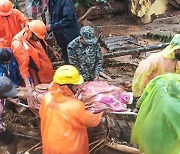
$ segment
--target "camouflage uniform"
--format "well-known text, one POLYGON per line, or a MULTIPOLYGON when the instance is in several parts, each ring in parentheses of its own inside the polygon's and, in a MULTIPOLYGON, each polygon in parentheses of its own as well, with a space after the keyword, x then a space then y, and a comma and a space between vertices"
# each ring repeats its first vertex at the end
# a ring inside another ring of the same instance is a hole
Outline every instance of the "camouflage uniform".
POLYGON ((67 51, 70 64, 71 64, 78 68, 78 69, 80 73, 83 77, 85 81, 92 81, 97 75, 98 77, 101 70, 102 72, 102 63, 103 59, 101 51, 100 45, 97 38, 94 35, 94 30, 89 26, 84 26, 86 27, 82 27, 80 31, 80 36, 75 39, 69 43, 67 51), (83 45, 80 40, 80 37, 82 36, 84 40, 86 43, 86 45, 83 45))

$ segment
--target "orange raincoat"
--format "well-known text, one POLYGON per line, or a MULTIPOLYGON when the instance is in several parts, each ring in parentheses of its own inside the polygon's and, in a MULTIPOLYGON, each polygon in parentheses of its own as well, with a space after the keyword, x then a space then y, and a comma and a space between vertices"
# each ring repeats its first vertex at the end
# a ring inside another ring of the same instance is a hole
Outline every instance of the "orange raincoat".
POLYGON ((75 98, 72 93, 67 86, 61 86, 53 82, 52 81, 48 92, 45 96, 41 104, 40 110, 41 126, 41 130, 43 146, 43 154, 88 154, 89 152, 88 142, 87 127, 94 127, 98 125, 102 116, 102 113, 98 114, 93 114, 90 112, 85 110, 85 104, 75 98))
POLYGON ((54 72, 51 62, 47 55, 45 51, 46 50, 47 50, 47 45, 45 41, 43 39, 44 44, 46 45, 46 49, 43 48, 43 47, 39 41, 35 41, 28 39, 31 35, 31 31, 29 34, 29 29, 27 28, 25 28, 17 34, 13 39, 11 48, 18 63, 20 72, 23 78, 29 78, 31 75, 33 79, 35 85, 39 84, 38 83, 37 77, 35 73, 35 70, 30 67, 29 65, 30 61, 30 57, 31 57, 39 70, 38 73, 39 78, 41 83, 49 83, 51 82, 53 78, 54 72), (26 33, 28 38, 25 37, 24 33, 26 33))
POLYGON ((26 26, 29 21, 28 20, 19 10, 15 9, 13 9, 12 13, 8 16, 0 16, 0 48, 6 47, 10 48, 11 46, 11 42, 13 38, 16 34, 22 30, 21 25, 26 26))

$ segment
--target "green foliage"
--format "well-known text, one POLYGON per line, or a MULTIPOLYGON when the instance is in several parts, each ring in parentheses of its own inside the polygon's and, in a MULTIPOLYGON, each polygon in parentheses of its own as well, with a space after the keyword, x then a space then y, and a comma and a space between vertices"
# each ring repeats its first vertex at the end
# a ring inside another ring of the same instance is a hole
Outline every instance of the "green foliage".
POLYGON ((13 7, 21 11, 20 4, 18 0, 14 0, 13 4, 14 6, 13 7))
POLYGON ((145 34, 144 37, 146 39, 151 39, 160 40, 160 41, 165 43, 166 42, 170 42, 172 40, 173 36, 170 35, 172 34, 168 35, 163 34, 151 33, 149 32, 145 34))
POLYGON ((93 2, 93 0, 75 0, 74 3, 75 8, 77 8, 81 5, 85 7, 89 7, 92 6, 93 2))

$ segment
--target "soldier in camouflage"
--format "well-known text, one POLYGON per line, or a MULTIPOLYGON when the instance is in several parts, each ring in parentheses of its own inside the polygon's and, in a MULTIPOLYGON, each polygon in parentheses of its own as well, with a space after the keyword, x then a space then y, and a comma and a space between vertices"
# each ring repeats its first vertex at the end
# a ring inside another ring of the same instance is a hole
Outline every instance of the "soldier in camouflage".
POLYGON ((101 51, 100 45, 97 38, 95 37, 93 28, 92 28, 89 26, 84 26, 86 27, 82 27, 80 31, 80 36, 76 38, 68 44, 67 52, 68 52, 69 63, 77 67, 80 73, 83 77, 85 81, 91 81, 99 77, 99 75, 102 70, 102 65, 103 59, 101 51))

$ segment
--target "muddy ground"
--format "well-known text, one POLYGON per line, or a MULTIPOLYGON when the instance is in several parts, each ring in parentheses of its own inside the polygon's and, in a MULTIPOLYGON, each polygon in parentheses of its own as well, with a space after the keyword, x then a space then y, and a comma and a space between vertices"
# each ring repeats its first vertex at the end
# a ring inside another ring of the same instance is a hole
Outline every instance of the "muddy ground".
MULTIPOLYGON (((137 19, 133 18, 127 11, 119 13, 106 15, 103 17, 91 20, 91 22, 99 28, 102 33, 102 38, 112 36, 118 36, 120 35, 131 36, 136 39, 139 44, 144 45, 149 45, 163 43, 158 39, 145 39, 144 35, 148 33, 167 35, 173 35, 176 33, 180 33, 180 11, 174 8, 170 8, 165 14, 159 16, 155 20, 148 24, 144 25, 140 23, 137 23, 137 19)), ((18 147, 18 154, 28 153, 35 154, 42 154, 41 143, 39 128, 39 118, 34 115, 30 110, 21 107, 17 107, 15 111, 11 109, 6 108, 3 119, 5 120, 8 129, 12 130, 16 136, 18 141, 17 143, 18 147)), ((104 72, 116 82, 117 86, 121 84, 125 81, 132 82, 133 75, 136 68, 139 62, 150 54, 150 52, 144 53, 136 56, 130 55, 119 57, 112 58, 104 60, 104 72)), ((92 153, 112 154, 121 153, 119 152, 102 147, 100 151, 98 150, 92 153)), ((5 146, 0 146, 0 154, 5 154, 6 148, 5 146)), ((129 92, 132 87, 128 87, 129 92)))

